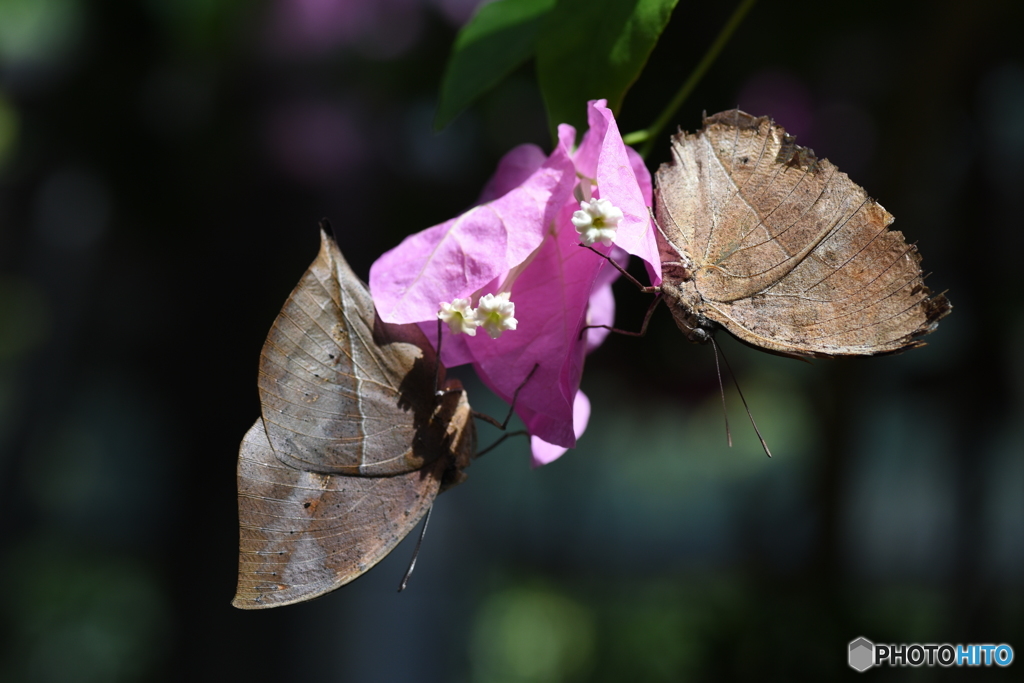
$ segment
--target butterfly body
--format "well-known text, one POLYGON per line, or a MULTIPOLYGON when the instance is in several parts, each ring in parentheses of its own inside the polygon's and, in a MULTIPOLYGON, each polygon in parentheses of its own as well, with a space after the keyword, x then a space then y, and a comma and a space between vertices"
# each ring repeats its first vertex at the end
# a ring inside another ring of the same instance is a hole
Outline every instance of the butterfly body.
POLYGON ((679 251, 659 234, 659 246, 661 250, 661 260, 663 283, 660 289, 677 325, 689 341, 696 343, 706 343, 714 332, 722 327, 709 319, 701 312, 704 308, 702 299, 694 281, 692 259, 684 252, 679 251))
POLYGON ((704 129, 696 134, 678 133, 672 140, 673 162, 662 165, 655 178, 655 206, 663 274, 661 290, 680 327, 691 341, 702 342, 720 326, 747 344, 782 355, 830 357, 892 353, 921 345, 920 337, 932 331, 951 307, 943 295, 933 296, 924 285, 916 247, 906 244, 900 232, 889 230, 893 217, 827 160, 819 160, 771 120, 734 110, 707 117, 704 129))
POLYGON ((366 287, 352 272, 332 238, 322 232, 320 253, 294 290, 273 325, 261 354, 259 384, 262 414, 242 440, 237 466, 240 537, 238 589, 232 605, 247 610, 285 605, 318 597, 355 579, 385 557, 420 521, 441 491, 461 481, 476 449, 475 427, 466 393, 456 381, 447 384, 429 343, 417 327, 384 324, 377 316, 366 287), (445 390, 434 393, 437 380, 445 390))

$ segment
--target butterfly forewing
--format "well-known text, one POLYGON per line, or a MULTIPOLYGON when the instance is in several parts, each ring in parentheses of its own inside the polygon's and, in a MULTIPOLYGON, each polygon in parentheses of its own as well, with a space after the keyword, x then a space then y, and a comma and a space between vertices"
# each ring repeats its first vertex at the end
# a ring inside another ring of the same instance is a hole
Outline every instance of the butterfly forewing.
POLYGON ((930 332, 950 308, 944 296, 933 297, 923 283, 916 248, 907 245, 901 233, 887 229, 894 218, 828 160, 818 160, 766 117, 756 117, 734 110, 707 118, 702 132, 673 137, 673 163, 661 166, 656 177, 656 203, 664 264, 676 259, 686 263, 685 282, 669 282, 664 289, 675 312, 679 306, 718 323, 744 342, 783 354, 826 356, 883 354, 919 345, 918 337, 930 332))
POLYGON ((417 328, 386 325, 377 320, 369 293, 347 265, 333 241, 324 234, 319 255, 297 285, 273 325, 261 355, 259 383, 262 412, 270 443, 280 458, 294 466, 325 473, 378 475, 412 471, 422 466, 424 454, 413 450, 413 435, 428 420, 433 409, 434 358, 426 339, 417 328))

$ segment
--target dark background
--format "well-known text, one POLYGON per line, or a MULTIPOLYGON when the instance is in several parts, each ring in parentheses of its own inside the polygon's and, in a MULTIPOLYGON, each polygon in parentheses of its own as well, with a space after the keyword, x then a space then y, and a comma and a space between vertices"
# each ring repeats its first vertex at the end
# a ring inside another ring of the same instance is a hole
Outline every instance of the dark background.
MULTIPOLYGON (((1008 643, 1024 654, 1024 455, 1021 275, 1024 177, 1024 4, 1011 0, 809 3, 761 0, 676 119, 690 131, 709 113, 736 106, 773 117, 862 185, 898 218, 894 225, 921 248, 933 290, 947 290, 955 309, 923 348, 895 357, 807 364, 758 353, 719 335, 775 457, 764 457, 733 389, 726 390, 736 447, 726 448, 712 352, 686 343, 662 309, 647 339, 613 337, 589 359, 582 386, 594 402, 591 427, 576 449, 551 465, 531 472, 525 441, 511 442, 474 464, 467 483, 440 498, 409 591, 394 594, 412 549, 409 541, 359 581, 315 602, 252 614, 231 608, 237 557, 234 467, 239 440, 257 415, 256 361, 270 322, 317 249, 316 219, 328 215, 357 274, 405 235, 445 220, 470 206, 500 155, 525 140, 548 146, 543 112, 529 67, 521 70, 437 137, 430 131, 436 92, 451 42, 474 0, 0 0, 0 574, 0 679, 16 681, 334 680, 339 681, 812 680, 855 675, 846 665, 846 643, 861 635, 876 642, 1008 643)), ((623 133, 648 126, 689 73, 732 10, 732 3, 682 2, 618 119, 623 133)), ((619 326, 636 330, 649 300, 619 282, 619 326)), ((965 680, 971 671, 871 671, 877 679, 965 680)), ((463 372, 476 409, 502 416, 505 407, 463 372)), ((1019 676, 1020 660, 1006 670, 984 670, 986 680, 1019 676)), ((667 158, 667 136, 649 166, 667 158)))

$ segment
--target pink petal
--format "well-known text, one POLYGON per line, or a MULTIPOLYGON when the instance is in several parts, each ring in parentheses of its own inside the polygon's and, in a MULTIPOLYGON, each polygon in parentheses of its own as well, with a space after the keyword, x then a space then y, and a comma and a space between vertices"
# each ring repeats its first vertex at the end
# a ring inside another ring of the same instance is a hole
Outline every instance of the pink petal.
POLYGON ((379 259, 370 270, 371 289, 382 318, 390 322, 419 322, 432 342, 438 337, 435 316, 440 302, 492 291, 511 283, 511 299, 515 303, 518 328, 494 340, 483 334, 475 337, 445 334, 441 357, 448 366, 472 361, 483 382, 508 402, 521 387, 515 408, 533 437, 535 465, 551 461, 573 445, 585 426, 590 404, 578 390, 586 352, 600 344, 607 332, 596 330, 580 335, 588 317, 593 324, 613 324, 614 302, 610 285, 620 274, 604 260, 579 247, 579 237, 569 219, 578 205, 571 193, 579 174, 597 181, 595 196, 608 198, 623 211, 615 248, 597 247, 624 265, 630 253, 644 257, 653 281, 660 282, 660 264, 649 214, 651 176, 637 154, 623 145, 613 117, 602 100, 590 103, 589 128, 573 158, 569 158, 576 131, 569 125, 559 125, 559 145, 546 160, 538 148, 524 144, 505 156, 480 198, 491 202, 411 237, 379 259))
MULTIPOLYGON (((599 145, 595 175, 597 186, 593 195, 608 199, 623 212, 625 218, 619 223, 615 244, 627 252, 640 257, 645 261, 655 285, 661 282, 660 259, 650 215, 650 191, 645 195, 635 169, 636 158, 630 156, 621 138, 611 110, 606 107, 603 99, 589 103, 588 116, 590 127, 576 159, 577 167, 580 171, 580 157, 586 155, 592 156, 594 147, 599 145), (592 136, 601 136, 599 140, 590 141, 592 136)), ((639 166, 645 171, 641 175, 649 189, 650 176, 641 162, 639 166)))
MULTIPOLYGON (((615 304, 614 295, 610 283, 595 288, 590 298, 587 316, 587 324, 596 326, 601 325, 614 326, 615 304)), ((591 327, 586 332, 586 353, 588 354, 601 345, 608 335, 610 330, 598 327, 591 327)))
POLYGON ((522 387, 516 405, 516 411, 524 421, 530 433, 558 446, 572 447, 576 441, 572 426, 572 400, 578 389, 587 344, 580 334, 597 277, 606 262, 578 246, 578 235, 569 220, 575 203, 569 200, 556 220, 557 234, 549 237, 512 288, 511 299, 516 305, 517 331, 506 333, 496 340, 478 336, 466 342, 475 359, 475 367, 482 380, 503 399, 510 401, 517 388, 522 387), (535 365, 539 368, 524 386, 524 380, 535 365))
MULTIPOLYGON (((551 444, 536 436, 531 436, 532 466, 536 467, 551 463, 566 452, 567 448, 551 444)), ((573 428, 577 439, 583 434, 588 424, 591 408, 589 400, 582 391, 578 391, 575 396, 573 408, 573 428)))
MULTIPOLYGON (((598 273, 590 299, 587 314, 587 324, 614 326, 615 302, 611 284, 622 275, 611 263, 606 263, 598 273)), ((586 354, 590 353, 602 344, 610 330, 595 327, 587 330, 586 337, 586 354)), ((630 255, 620 248, 613 245, 610 253, 611 259, 624 268, 628 265, 630 255)))
POLYGON ((645 204, 649 207, 653 206, 652 177, 643 159, 638 152, 631 147, 626 146, 626 152, 632 169, 641 191, 645 204))
MULTIPOLYGON (((473 356, 467 345, 467 341, 470 337, 464 334, 452 334, 446 325, 442 325, 442 332, 441 361, 445 367, 450 368, 474 362, 473 356)), ((421 322, 417 324, 425 335, 430 344, 436 349, 438 345, 438 332, 436 320, 421 322)))
POLYGON ((576 131, 574 127, 568 124, 558 124, 558 137, 560 146, 572 154, 575 144, 576 131))
MULTIPOLYGON (((626 146, 626 151, 645 202, 648 207, 653 206, 652 177, 646 166, 642 157, 631 147, 626 146)), ((644 260, 644 264, 651 284, 658 285, 662 282, 660 263, 660 256, 656 255, 655 261, 651 261, 646 257, 639 254, 644 260)), ((655 241, 656 250, 656 239, 652 231, 651 236, 655 241)))
MULTIPOLYGON (((594 288, 613 283, 621 276, 620 271, 608 262, 599 273, 594 288)), ((613 245, 609 254, 612 260, 616 262, 619 266, 625 269, 629 263, 630 255, 617 246, 613 245)))
MULTIPOLYGON (((621 276, 621 272, 610 263, 606 263, 598 273, 590 299, 587 314, 587 325, 603 325, 614 326, 615 302, 611 284, 621 276)), ((587 337, 586 354, 590 353, 603 343, 610 330, 595 327, 587 330, 587 337)), ((614 244, 610 253, 611 259, 624 268, 628 265, 630 255, 614 244)))
MULTIPOLYGON (((440 303, 470 296, 483 286, 524 261, 543 241, 547 225, 571 194, 575 179, 575 171, 566 149, 560 145, 540 168, 533 172, 523 184, 507 192, 494 201, 474 208, 451 220, 407 237, 400 245, 381 256, 370 269, 370 287, 378 312, 384 321, 398 324, 432 320, 436 314, 440 303)), ((530 154, 519 150, 517 156, 530 154)))
POLYGON ((614 120, 606 105, 606 100, 593 100, 588 103, 588 129, 584 134, 579 147, 574 153, 573 158, 577 172, 581 177, 597 180, 597 169, 605 139, 608 133, 608 124, 610 119, 614 125, 614 120), (601 112, 608 112, 608 117, 602 116, 601 112))

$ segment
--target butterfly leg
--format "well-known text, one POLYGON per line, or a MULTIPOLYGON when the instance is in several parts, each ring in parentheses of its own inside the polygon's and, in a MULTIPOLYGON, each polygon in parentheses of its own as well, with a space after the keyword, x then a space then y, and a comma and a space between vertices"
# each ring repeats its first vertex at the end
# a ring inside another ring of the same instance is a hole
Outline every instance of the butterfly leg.
POLYGON ((479 458, 494 449, 501 444, 507 439, 517 436, 525 436, 529 433, 525 430, 518 430, 513 432, 508 432, 504 434, 493 443, 487 447, 477 452, 474 457, 479 458))
POLYGON ((606 329, 614 333, 630 336, 639 337, 645 336, 649 322, 652 316, 654 311, 662 300, 662 295, 660 290, 652 302, 648 309, 639 332, 623 330, 606 325, 587 325, 582 328, 580 332, 580 339, 587 330, 593 328, 599 328, 606 329))
MULTIPOLYGON (((503 422, 499 423, 496 419, 488 415, 472 410, 471 414, 475 417, 486 421, 504 431, 513 413, 516 401, 521 390, 537 371, 539 364, 535 364, 527 376, 514 393, 509 411, 503 422)), ((398 589, 400 593, 406 588, 415 567, 429 521, 433 506, 431 505, 427 510, 420 533, 409 564, 398 589)), ((529 434, 524 429, 513 432, 507 432, 485 449, 478 451, 473 457, 478 458, 495 448, 510 437, 529 434)), ((440 358, 441 332, 440 319, 438 325, 438 358, 440 358)), ((444 395, 444 390, 436 390, 438 378, 436 373, 435 378, 435 394, 444 395)), ((442 492, 447 487, 442 484, 442 492)), ((457 479, 452 485, 461 480, 457 479)), ((437 365, 440 369, 440 360, 437 365)))
MULTIPOLYGON (((477 411, 472 411, 472 415, 477 418, 481 419, 498 428, 504 431, 512 416, 518 396, 523 387, 528 383, 539 367, 539 364, 535 364, 523 382, 518 386, 513 395, 509 410, 503 422, 499 422, 493 417, 477 411)), ((493 445, 487 449, 493 448, 493 445)))
POLYGON ((627 279, 635 285, 642 292, 652 294, 660 293, 660 287, 646 286, 641 283, 613 259, 609 256, 598 251, 591 246, 580 243, 578 246, 589 250, 606 260, 622 274, 627 279))
POLYGON ((661 300, 662 291, 660 287, 650 286, 645 286, 629 273, 618 263, 609 256, 598 251, 591 246, 580 243, 578 246, 588 249, 607 261, 642 292, 656 295, 646 314, 640 332, 634 332, 623 330, 605 325, 587 325, 581 329, 579 338, 581 338, 587 329, 596 328, 606 329, 612 332, 629 336, 641 337, 645 335, 651 316, 661 300))

